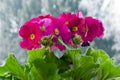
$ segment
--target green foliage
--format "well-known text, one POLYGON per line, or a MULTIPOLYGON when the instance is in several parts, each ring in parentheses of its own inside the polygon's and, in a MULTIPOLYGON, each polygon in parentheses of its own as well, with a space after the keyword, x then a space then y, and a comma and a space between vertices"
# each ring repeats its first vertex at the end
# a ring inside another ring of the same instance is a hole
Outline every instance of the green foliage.
POLYGON ((110 61, 110 59, 107 53, 106 53, 102 50, 94 50, 91 48, 89 48, 86 53, 86 55, 93 57, 94 61, 98 64, 100 64, 104 63, 105 60, 109 59, 110 61))
POLYGON ((16 59, 13 54, 9 54, 8 58, 6 59, 6 63, 2 66, 0 66, 0 76, 7 78, 9 77, 10 79, 13 74, 15 78, 16 77, 22 80, 25 80, 27 78, 24 72, 24 68, 20 65, 16 59))
POLYGON ((81 51, 80 49, 76 50, 71 50, 67 51, 67 55, 69 55, 73 63, 73 72, 71 74, 73 78, 73 80, 89 80, 96 75, 97 71, 97 69, 95 69, 99 66, 96 64, 95 65, 93 58, 90 56, 84 56, 80 55, 81 51))
POLYGON ((57 66, 53 63, 46 63, 45 61, 38 59, 34 61, 33 64, 36 69, 38 73, 39 74, 36 74, 41 76, 41 79, 37 79, 40 80, 57 80, 57 75, 58 71, 57 66))
POLYGON ((114 79, 117 77, 120 77, 120 65, 118 65, 118 66, 114 64, 114 60, 109 57, 107 53, 106 53, 102 50, 94 50, 91 48, 89 48, 86 53, 86 55, 92 56, 94 58, 94 62, 97 64, 99 64, 99 69, 98 67, 97 76, 96 74, 97 78, 96 76, 97 80, 104 80, 111 79, 109 80, 114 79))
POLYGON ((73 63, 73 66, 74 68, 78 68, 80 64, 81 57, 80 52, 81 54, 81 49, 77 49, 75 50, 68 50, 66 53, 66 55, 70 58, 72 63, 73 63))
POLYGON ((109 60, 107 60, 102 64, 101 64, 99 69, 98 74, 97 76, 98 80, 104 80, 111 79, 116 77, 120 77, 120 64, 119 66, 115 66, 113 62, 109 60))
POLYGON ((9 54, 5 64, 0 66, 0 80, 95 80, 110 80, 114 79, 116 80, 120 80, 120 65, 116 65, 114 64, 114 60, 109 57, 105 51, 101 50, 95 50, 91 48, 87 48, 89 49, 85 52, 87 53, 82 53, 81 49, 77 48, 69 48, 64 54, 61 58, 56 57, 53 52, 45 48, 41 48, 39 49, 28 51, 28 59, 26 64, 21 65, 14 56, 13 54, 9 54))
POLYGON ((45 52, 45 48, 40 48, 40 49, 28 51, 28 56, 29 54, 28 59, 29 64, 30 63, 37 59, 43 59, 45 52))

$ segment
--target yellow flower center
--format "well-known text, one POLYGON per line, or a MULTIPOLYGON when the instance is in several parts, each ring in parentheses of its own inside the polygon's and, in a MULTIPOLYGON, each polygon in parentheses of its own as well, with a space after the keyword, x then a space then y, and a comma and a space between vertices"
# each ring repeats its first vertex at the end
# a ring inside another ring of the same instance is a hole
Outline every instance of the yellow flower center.
POLYGON ((45 31, 46 30, 45 26, 41 26, 40 29, 40 30, 45 31))
POLYGON ((73 26, 75 27, 72 27, 72 31, 78 31, 78 27, 77 26, 73 26))
POLYGON ((55 32, 55 34, 58 35, 59 33, 59 31, 56 27, 55 32))
POLYGON ((35 39, 35 35, 33 34, 31 34, 30 37, 31 40, 35 39))
POLYGON ((69 23, 70 22, 66 21, 65 24, 68 25, 69 23))

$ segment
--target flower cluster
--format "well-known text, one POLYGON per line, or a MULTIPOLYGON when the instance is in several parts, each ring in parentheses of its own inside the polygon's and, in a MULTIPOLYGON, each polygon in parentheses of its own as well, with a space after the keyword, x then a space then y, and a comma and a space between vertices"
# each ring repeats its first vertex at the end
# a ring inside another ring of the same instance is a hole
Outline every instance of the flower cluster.
POLYGON ((22 42, 21 40, 20 45, 21 47, 29 50, 39 48, 42 46, 54 48, 59 48, 60 50, 64 50, 65 48, 65 46, 61 44, 58 40, 58 38, 61 38, 65 44, 73 46, 89 46, 89 43, 93 41, 94 38, 99 37, 99 38, 103 36, 104 32, 104 28, 102 22, 99 20, 90 16, 84 17, 81 12, 73 13, 69 13, 69 12, 67 13, 62 13, 57 17, 54 16, 50 14, 45 15, 41 15, 26 22, 21 27, 19 31, 19 34, 22 38, 22 42))

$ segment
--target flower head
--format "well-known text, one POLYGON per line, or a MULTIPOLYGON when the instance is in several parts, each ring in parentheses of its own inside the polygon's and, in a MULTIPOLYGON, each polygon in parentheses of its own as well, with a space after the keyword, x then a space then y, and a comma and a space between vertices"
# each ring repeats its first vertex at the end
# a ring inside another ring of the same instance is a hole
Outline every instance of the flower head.
POLYGON ((59 17, 60 20, 65 24, 66 24, 71 31, 74 32, 78 30, 77 26, 78 26, 80 22, 80 18, 75 14, 69 13, 62 13, 59 17))
POLYGON ((101 21, 97 19, 90 17, 84 17, 86 18, 82 21, 84 21, 84 25, 78 27, 80 28, 79 31, 80 34, 84 42, 92 42, 95 37, 102 37, 103 35, 104 29, 101 21))
POLYGON ((42 36, 48 36, 52 34, 54 26, 53 28, 53 26, 52 19, 48 18, 44 18, 40 20, 39 25, 39 30, 43 31, 42 32, 42 36))
POLYGON ((82 13, 80 12, 76 12, 78 13, 64 13, 60 14, 60 16, 56 18, 50 14, 45 15, 41 15, 38 17, 32 19, 26 22, 20 29, 19 34, 22 38, 22 42, 21 40, 20 45, 21 47, 29 50, 34 49, 41 47, 41 45, 44 45, 46 47, 51 47, 56 48, 56 47, 60 49, 60 50, 64 50, 65 48, 65 46, 58 41, 58 38, 61 38, 65 44, 68 44, 72 46, 76 46, 80 44, 82 46, 89 46, 89 42, 94 41, 92 40, 96 37, 102 37, 104 33, 104 29, 101 21, 97 19, 90 17, 83 17, 82 13))
POLYGON ((29 50, 39 48, 40 46, 40 44, 38 43, 41 38, 41 34, 42 34, 39 29, 38 26, 38 25, 39 24, 35 23, 28 22, 26 23, 22 26, 21 27, 19 31, 19 35, 22 37, 22 42, 21 40, 20 45, 21 47, 29 50))
POLYGON ((79 28, 80 30, 79 26, 82 26, 84 22, 83 18, 84 18, 81 12, 77 12, 76 14, 70 13, 62 13, 59 17, 60 20, 66 25, 67 25, 67 26, 70 30, 72 32, 72 36, 74 36, 74 35, 79 33, 79 28))
POLYGON ((54 40, 55 39, 59 37, 63 38, 62 39, 65 43, 69 43, 71 38, 71 33, 68 27, 62 23, 59 19, 57 19, 57 18, 53 20, 54 24, 54 31, 53 29, 54 33, 53 31, 54 36, 54 40))
POLYGON ((67 44, 70 44, 71 38, 71 33, 68 27, 61 22, 58 18, 54 18, 56 19, 53 19, 53 23, 54 27, 53 34, 54 36, 52 40, 54 43, 53 47, 54 46, 56 46, 61 50, 64 50, 65 48, 64 46, 63 48, 63 45, 59 43, 58 45, 58 38, 62 38, 63 42, 67 44), (57 46, 62 46, 61 48, 57 46))
POLYGON ((75 26, 77 26, 78 25, 80 20, 79 19, 76 15, 77 14, 67 13, 63 13, 58 17, 67 25, 68 25, 69 28, 75 26))

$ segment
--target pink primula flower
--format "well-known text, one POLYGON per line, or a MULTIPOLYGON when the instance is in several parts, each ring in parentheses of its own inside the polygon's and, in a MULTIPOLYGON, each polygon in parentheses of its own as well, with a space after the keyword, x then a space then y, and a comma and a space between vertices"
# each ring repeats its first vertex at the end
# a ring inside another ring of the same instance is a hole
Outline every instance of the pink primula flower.
POLYGON ((59 18, 63 23, 67 25, 69 29, 71 29, 73 32, 74 30, 73 31, 72 28, 77 26, 80 22, 80 18, 75 15, 77 14, 67 13, 62 13, 59 17, 59 18))
POLYGON ((37 42, 39 42, 41 38, 41 34, 42 34, 38 27, 38 24, 36 23, 28 22, 26 23, 22 26, 21 27, 19 33, 19 34, 22 38, 22 42, 21 40, 20 45, 21 47, 29 50, 39 48, 40 46, 41 45, 37 42))
POLYGON ((53 22, 54 21, 52 21, 55 17, 49 14, 47 15, 41 15, 39 16, 40 20, 38 24, 39 24, 39 28, 42 32, 42 36, 48 36, 52 34, 54 29, 53 22))
POLYGON ((68 27, 62 23, 59 19, 55 18, 57 19, 53 19, 54 28, 53 33, 54 36, 52 41, 56 44, 53 46, 57 46, 61 49, 59 50, 63 50, 66 48, 64 47, 63 46, 64 45, 60 44, 58 45, 58 40, 57 40, 59 37, 62 38, 63 42, 67 44, 70 44, 71 38, 71 33, 68 27), (61 48, 58 46, 62 46, 62 47, 61 48))
POLYGON ((42 32, 42 36, 47 36, 51 35, 54 29, 54 27, 51 19, 47 18, 43 18, 45 19, 41 19, 41 21, 39 23, 39 28, 42 32))
POLYGON ((78 12, 74 14, 72 13, 63 13, 57 18, 55 17, 50 14, 45 15, 40 15, 39 17, 33 18, 25 23, 24 24, 20 29, 19 34, 22 38, 22 42, 21 40, 20 45, 23 49, 24 48, 29 50, 39 48, 42 46, 39 43, 39 42, 42 38, 43 40, 45 36, 51 36, 50 41, 52 38, 53 45, 51 45, 53 49, 54 48, 59 48, 60 50, 64 50, 65 48, 65 46, 60 43, 59 44, 58 38, 61 38, 65 44, 73 45, 73 38, 77 36, 74 35, 76 35, 80 36, 80 39, 82 39, 80 44, 82 43, 81 47, 82 46, 90 45, 89 44, 89 42, 92 42, 94 38, 99 37, 99 38, 103 36, 104 32, 104 28, 101 21, 97 19, 90 17, 83 17, 82 13, 80 12, 78 12))
POLYGON ((76 14, 68 13, 62 13, 59 17, 60 20, 65 24, 66 24, 72 33, 73 36, 75 36, 73 35, 77 33, 78 34, 80 24, 81 26, 83 22, 83 16, 81 12, 77 12, 76 14))
POLYGON ((50 14, 43 14, 39 16, 40 19, 49 18, 50 19, 54 19, 55 17, 50 14))
POLYGON ((62 39, 65 43, 69 43, 71 38, 71 33, 68 27, 62 23, 59 19, 57 19, 57 18, 53 20, 54 24, 54 31, 53 29, 54 33, 53 31, 54 37, 56 39, 59 37, 63 38, 62 39))
POLYGON ((79 26, 80 30, 79 28, 79 32, 84 42, 92 42, 95 37, 102 37, 104 33, 103 34, 104 30, 104 29, 101 21, 97 19, 90 17, 84 17, 86 18, 82 21, 84 22, 84 20, 86 21, 85 22, 83 26, 79 26))

